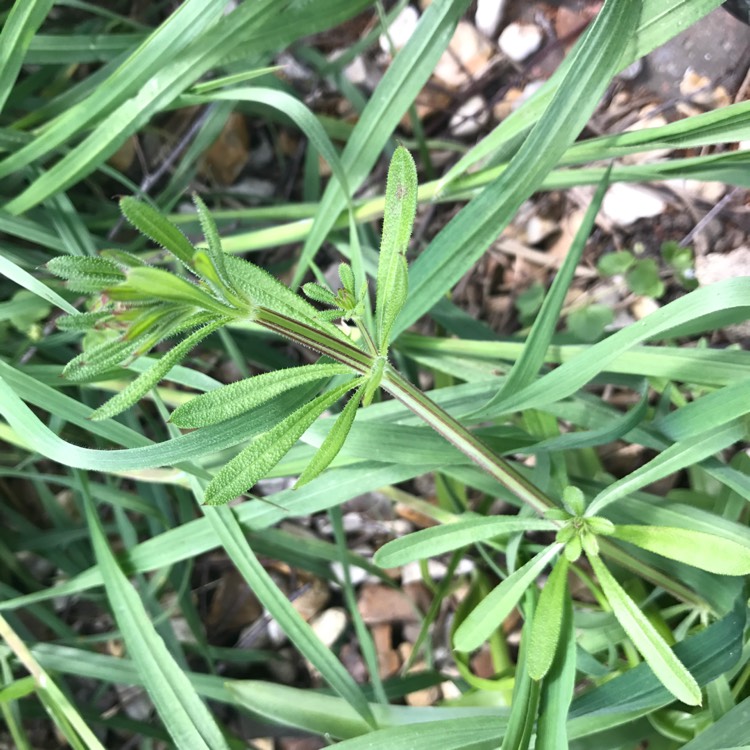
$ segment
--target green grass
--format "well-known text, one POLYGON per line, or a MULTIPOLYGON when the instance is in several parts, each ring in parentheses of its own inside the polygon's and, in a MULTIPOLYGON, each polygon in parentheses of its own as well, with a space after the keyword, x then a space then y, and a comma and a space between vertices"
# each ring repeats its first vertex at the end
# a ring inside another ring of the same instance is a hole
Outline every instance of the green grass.
POLYGON ((411 156, 446 146, 398 130, 470 3, 435 0, 367 101, 340 77, 348 56, 324 63, 308 35, 337 27, 375 4, 361 0, 257 0, 223 15, 221 0, 156 3, 139 19, 129 17, 130 4, 18 0, 2 13, 0 40, 0 452, 0 702, 7 741, 29 749, 39 736, 63 738, 73 747, 245 747, 237 715, 259 722, 258 736, 304 730, 346 748, 633 748, 716 750, 746 743, 750 669, 746 636, 750 481, 746 454, 750 353, 709 347, 700 337, 750 318, 750 277, 687 292, 640 321, 588 345, 557 333, 567 293, 608 184, 686 177, 748 187, 749 152, 737 150, 634 166, 617 162, 624 155, 669 147, 678 150, 747 140, 750 106, 745 102, 649 130, 576 140, 616 73, 719 5, 719 0, 610 0, 541 91, 471 148, 448 143, 462 157, 436 180, 417 183, 411 156), (592 184, 598 191, 527 335, 502 338, 458 309, 449 296, 530 195, 592 184), (425 582, 434 596, 418 637, 428 664, 432 657, 431 628, 443 605, 452 608, 450 676, 429 669, 380 681, 373 639, 357 611, 352 569, 359 567, 392 586, 383 568, 438 556, 454 570, 463 558, 475 563, 471 575, 425 582), (293 644, 293 664, 309 663, 320 677, 313 687, 273 681, 273 652, 223 648, 211 640, 196 595, 210 554, 238 573, 293 644), (200 176, 201 158, 233 111, 245 114, 276 151, 275 175, 287 174, 280 132, 305 138, 301 191, 255 206, 200 176), (270 560, 338 583, 370 680, 361 686, 300 616, 268 564, 270 560), (347 549, 341 505, 375 490, 432 518, 438 525, 391 540, 370 559, 347 549), (132 138, 159 138, 170 115, 192 106, 198 132, 160 181, 121 173, 107 160, 132 138), (290 49, 360 112, 354 126, 317 113, 275 69, 275 55, 290 49), (450 678, 461 696, 426 708, 403 705, 403 696, 450 678), (409 243, 415 206, 450 207, 452 219, 409 243), (615 477, 601 456, 614 443, 646 450, 644 462, 615 477), (327 513, 333 540, 301 538, 279 523, 327 513), (113 687, 142 687, 151 716, 126 714, 113 687), (333 257, 331 246, 344 256, 339 294, 312 285, 333 257), (390 162, 390 178, 373 197, 356 196, 368 177, 390 162), (518 652, 500 624, 517 607, 524 623, 518 652), (487 647, 496 674, 476 676, 469 653, 487 647), (258 479, 301 478, 261 498, 250 492, 258 479), (437 506, 413 494, 414 478, 433 476, 437 506), (225 391, 218 375, 229 364, 247 379, 225 391), (613 387, 633 397, 625 411, 603 397, 613 387), (196 215, 182 210, 195 187, 203 194, 196 215), (171 335, 183 337, 167 354, 153 346, 171 335), (118 306, 91 308, 103 289, 118 306), (425 315, 431 334, 406 330, 425 315), (317 154, 326 160, 332 176, 323 184, 317 154), (311 349, 327 360, 300 368, 311 349), (669 491, 655 488, 678 472, 680 481, 669 491), (497 498, 505 501, 503 516, 489 513, 497 498), (349 390, 355 393, 337 414, 335 405, 349 390), (351 336, 333 324, 347 318, 351 336))

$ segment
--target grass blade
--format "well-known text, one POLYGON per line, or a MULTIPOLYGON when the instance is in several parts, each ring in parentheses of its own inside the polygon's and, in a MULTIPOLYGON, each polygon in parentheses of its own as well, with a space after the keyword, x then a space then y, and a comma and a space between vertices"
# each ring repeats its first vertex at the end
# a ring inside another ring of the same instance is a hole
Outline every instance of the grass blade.
POLYGON ((463 276, 510 221, 520 205, 536 190, 584 126, 617 69, 618 63, 636 28, 641 4, 632 0, 607 0, 575 53, 568 73, 544 113, 500 177, 490 184, 441 230, 412 266, 410 276, 413 288, 394 333, 399 333, 425 313, 463 276))
MULTIPOLYGON (((348 141, 341 158, 342 165, 346 172, 351 190, 357 190, 370 171, 398 123, 430 76, 439 58, 451 39, 455 24, 469 4, 467 0, 434 0, 422 15, 418 26, 405 46, 395 58, 371 96, 348 141)), ((310 263, 349 200, 337 183, 332 182, 327 187, 308 235, 292 282, 295 287, 299 285, 310 263)))
POLYGON ((54 3, 54 0, 16 0, 8 14, 0 34, 0 70, 2 74, 0 78, 0 111, 1 113, 16 81, 17 76, 21 68, 29 44, 34 37, 36 30, 40 27, 54 3))
POLYGON ((132 659, 142 677, 146 688, 165 726, 178 746, 198 750, 229 750, 224 736, 188 678, 169 652, 164 642, 154 629, 149 616, 141 600, 120 568, 109 546, 89 492, 86 477, 79 472, 79 477, 92 543, 112 611, 132 659))
POLYGON ((543 364, 546 352, 556 331, 566 294, 573 278, 609 183, 610 168, 598 188, 589 206, 563 263, 556 275, 529 333, 523 351, 508 374, 499 392, 489 403, 488 407, 505 396, 511 395, 532 382, 543 364))
POLYGON ((260 563, 247 542, 244 532, 231 509, 205 507, 204 511, 208 520, 224 548, 259 600, 276 620, 281 628, 300 651, 320 672, 329 683, 351 706, 369 727, 375 727, 376 723, 369 706, 360 688, 348 672, 318 638, 309 625, 305 622, 260 563))

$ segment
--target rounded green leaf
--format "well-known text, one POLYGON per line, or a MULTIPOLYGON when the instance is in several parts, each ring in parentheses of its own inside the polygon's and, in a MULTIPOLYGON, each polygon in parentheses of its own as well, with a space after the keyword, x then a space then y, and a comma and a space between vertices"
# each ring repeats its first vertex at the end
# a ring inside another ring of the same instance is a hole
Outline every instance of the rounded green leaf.
POLYGON ((740 576, 750 574, 750 544, 746 545, 712 534, 680 528, 637 525, 617 525, 613 533, 613 537, 674 560, 714 573, 722 575, 740 576))

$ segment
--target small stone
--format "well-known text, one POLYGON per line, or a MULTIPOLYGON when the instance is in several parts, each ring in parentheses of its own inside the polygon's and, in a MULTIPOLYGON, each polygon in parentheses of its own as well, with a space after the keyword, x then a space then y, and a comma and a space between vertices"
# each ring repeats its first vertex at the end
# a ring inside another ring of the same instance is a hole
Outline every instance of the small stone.
POLYGON ((493 49, 484 36, 478 32, 474 25, 465 21, 460 21, 457 25, 456 29, 447 49, 439 59, 434 71, 434 76, 449 88, 456 89, 462 87, 472 77, 479 77, 483 69, 489 64, 493 54, 493 49))
POLYGON ((381 584, 363 586, 358 601, 358 608, 365 623, 369 625, 383 623, 416 621, 419 617, 416 608, 412 602, 401 592, 381 584))
POLYGON ((479 95, 475 95, 462 104, 451 118, 449 125, 450 130, 455 137, 468 136, 476 134, 480 129, 486 125, 489 119, 489 110, 483 97, 479 95))
POLYGON ((644 58, 639 58, 629 65, 617 75, 618 77, 627 81, 633 81, 640 75, 644 67, 644 58))
POLYGON ((347 627, 347 614, 345 610, 339 607, 332 607, 324 611, 312 619, 310 624, 314 632, 326 647, 330 648, 339 638, 347 627))
POLYGON ((558 231, 559 227, 557 223, 539 216, 532 216, 526 226, 526 242, 530 245, 536 245, 542 242, 553 234, 558 231))
POLYGON ((630 307, 631 312, 636 320, 641 320, 661 308, 660 307, 659 303, 653 298, 645 296, 639 296, 630 307))
MULTIPOLYGON (((742 246, 725 253, 711 253, 696 256, 696 266, 695 271, 697 280, 701 286, 713 284, 723 280, 745 276, 750 276, 750 247, 742 246)), ((742 341, 750 336, 750 321, 746 321, 726 327, 725 332, 731 341, 742 341)))
POLYGON ((652 218, 664 212, 666 208, 666 204, 664 200, 653 192, 638 186, 621 183, 616 183, 608 190, 603 202, 602 211, 610 220, 621 226, 627 226, 642 218, 652 218))
POLYGON ((361 85, 366 83, 368 78, 366 65, 361 55, 354 58, 344 70, 344 74, 351 83, 355 85, 361 85))
POLYGON ((521 63, 540 49, 543 39, 543 32, 539 27, 533 24, 515 22, 508 25, 499 36, 498 43, 500 49, 507 57, 516 62, 521 63))
POLYGON ((398 51, 404 47, 416 29, 419 19, 419 14, 416 8, 408 4, 404 8, 393 21, 388 28, 388 34, 384 33, 380 35, 379 40, 380 46, 383 52, 391 54, 391 44, 393 45, 394 51, 398 51))
POLYGON ((474 19, 476 28, 488 38, 492 38, 495 34, 503 16, 507 0, 478 0, 474 19))

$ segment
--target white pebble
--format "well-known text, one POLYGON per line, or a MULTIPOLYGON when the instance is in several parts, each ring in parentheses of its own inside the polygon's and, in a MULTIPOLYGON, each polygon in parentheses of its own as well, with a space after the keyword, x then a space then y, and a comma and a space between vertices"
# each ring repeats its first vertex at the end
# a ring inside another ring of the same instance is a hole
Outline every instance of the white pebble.
POLYGON ((604 214, 612 221, 621 226, 627 226, 642 218, 652 218, 664 212, 667 206, 664 200, 653 192, 638 186, 621 183, 616 183, 609 188, 603 202, 602 209, 604 214))
POLYGON ((507 57, 516 62, 521 62, 540 49, 543 39, 543 31, 534 24, 524 24, 515 22, 508 25, 501 34, 498 40, 498 44, 501 50, 507 57))
POLYGON ((475 27, 482 33, 489 38, 494 36, 502 18, 508 0, 478 0, 475 16, 475 27))
POLYGON ((380 46, 383 52, 387 53, 391 53, 391 42, 396 51, 402 49, 406 44, 415 30, 419 19, 418 11, 412 5, 407 5, 397 16, 388 28, 388 34, 381 34, 379 40, 380 46))
POLYGON ((449 125, 451 132, 456 136, 467 136, 472 135, 479 131, 488 122, 489 116, 489 110, 486 102, 481 96, 475 95, 462 104, 451 118, 449 125))

